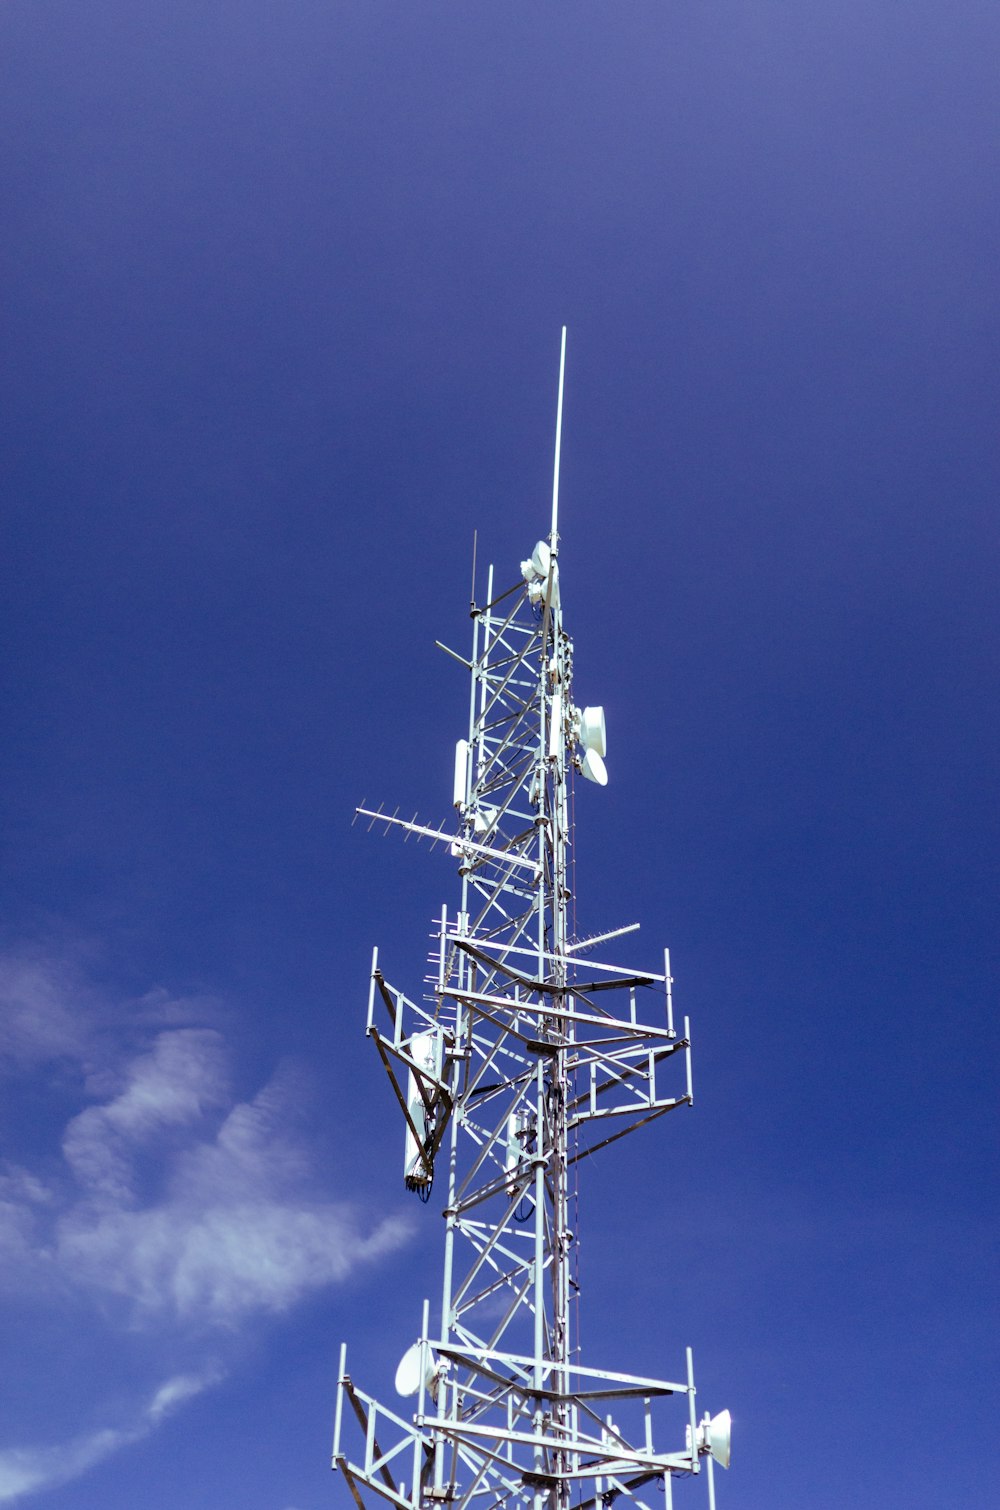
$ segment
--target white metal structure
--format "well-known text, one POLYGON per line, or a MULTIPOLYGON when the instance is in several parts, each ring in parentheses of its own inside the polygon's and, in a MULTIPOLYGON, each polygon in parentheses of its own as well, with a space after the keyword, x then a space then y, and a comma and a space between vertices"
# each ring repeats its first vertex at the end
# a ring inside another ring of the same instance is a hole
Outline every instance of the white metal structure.
POLYGON ((332 1459, 361 1510, 385 1501, 404 1510, 447 1504, 466 1510, 599 1510, 618 1499, 646 1507, 646 1496, 661 1492, 670 1510, 674 1477, 698 1474, 706 1462, 710 1506, 714 1504, 712 1459, 729 1466, 729 1415, 697 1419, 691 1352, 679 1380, 656 1380, 584 1366, 574 1345, 575 1241, 569 1215, 579 1161, 692 1098, 690 1026, 675 1030, 668 953, 659 972, 590 960, 592 948, 635 930, 635 924, 582 940, 571 936, 569 922, 570 793, 574 770, 604 786, 606 737, 603 709, 573 704, 573 646, 563 626, 558 560, 559 468, 566 330, 562 338, 550 534, 535 545, 514 585, 497 592, 490 568, 484 606, 472 605, 471 674, 467 735, 456 746, 454 799, 459 825, 454 834, 363 807, 358 813, 448 845, 460 863, 461 899, 457 912, 442 908, 423 1002, 412 1001, 388 982, 374 953, 366 1024, 403 1114, 405 1184, 426 1200, 443 1185, 446 1228, 440 1313, 425 1301, 418 1339, 402 1354, 395 1387, 416 1409, 380 1403, 352 1380, 341 1352, 332 1459), (663 1446, 660 1417, 676 1395, 684 1406, 663 1446))

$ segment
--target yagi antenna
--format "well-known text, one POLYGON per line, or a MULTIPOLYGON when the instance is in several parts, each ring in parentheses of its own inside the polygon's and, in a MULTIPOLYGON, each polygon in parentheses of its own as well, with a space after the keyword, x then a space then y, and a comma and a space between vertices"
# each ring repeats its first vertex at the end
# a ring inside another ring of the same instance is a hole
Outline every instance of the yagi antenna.
POLYGON ((552 512, 550 538, 551 549, 557 552, 559 539, 558 532, 558 514, 561 440, 567 328, 562 326, 557 409, 552 500, 552 512))

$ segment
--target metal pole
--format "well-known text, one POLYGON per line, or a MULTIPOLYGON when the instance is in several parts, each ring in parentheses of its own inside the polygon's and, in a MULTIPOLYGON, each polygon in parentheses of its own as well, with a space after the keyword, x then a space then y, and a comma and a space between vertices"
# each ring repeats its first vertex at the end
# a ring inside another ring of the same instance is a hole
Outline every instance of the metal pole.
POLYGON ((342 1343, 340 1350, 337 1393, 336 1397, 332 1456, 335 1461, 339 1454, 342 1420, 342 1411, 344 1387, 344 1381, 346 1373, 346 1343, 342 1343))
POLYGON ((693 1352, 691 1347, 686 1347, 686 1355, 689 1414, 690 1447, 691 1453, 691 1470, 694 1474, 699 1471, 697 1440, 696 1405, 696 1394, 694 1382, 693 1359, 693 1352))
POLYGON ((558 550, 558 511, 562 424, 564 381, 566 346, 566 327, 562 326, 555 445, 550 544, 552 551, 558 550))

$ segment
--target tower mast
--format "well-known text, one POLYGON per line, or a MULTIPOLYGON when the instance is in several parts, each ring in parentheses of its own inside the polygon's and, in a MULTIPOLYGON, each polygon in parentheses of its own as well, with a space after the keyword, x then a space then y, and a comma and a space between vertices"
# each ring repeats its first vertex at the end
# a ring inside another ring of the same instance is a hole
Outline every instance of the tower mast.
POLYGON ((712 1458, 729 1466, 729 1413, 697 1421, 690 1348, 682 1381, 652 1380, 583 1366, 570 1331, 575 1238, 569 1224, 569 1179, 580 1160, 692 1099, 690 1032, 674 1030, 669 953, 662 974, 589 959, 589 949, 637 929, 634 924, 580 940, 569 931, 570 786, 576 772, 600 787, 607 784, 604 710, 573 703, 573 645, 563 626, 558 556, 558 511, 566 336, 562 330, 550 534, 536 544, 513 586, 497 592, 490 567, 483 606, 472 605, 473 637, 470 671, 468 732, 456 747, 453 799, 458 827, 433 827, 362 807, 359 814, 447 846, 458 860, 462 894, 456 915, 442 908, 423 999, 415 1002, 387 982, 374 951, 366 1024, 405 1120, 404 1182, 425 1202, 445 1183, 445 1240, 440 1316, 425 1301, 419 1337, 400 1359, 395 1390, 417 1407, 408 1419, 353 1383, 342 1347, 332 1457, 360 1510, 385 1500, 403 1510, 425 1510, 444 1503, 470 1510, 594 1510, 621 1497, 636 1504, 659 1481, 670 1509, 673 1477, 706 1473, 713 1507, 712 1458), (686 1428, 670 1451, 654 1446, 654 1420, 674 1395, 686 1400, 686 1428), (352 1423, 361 1430, 355 1448, 347 1445, 352 1423))

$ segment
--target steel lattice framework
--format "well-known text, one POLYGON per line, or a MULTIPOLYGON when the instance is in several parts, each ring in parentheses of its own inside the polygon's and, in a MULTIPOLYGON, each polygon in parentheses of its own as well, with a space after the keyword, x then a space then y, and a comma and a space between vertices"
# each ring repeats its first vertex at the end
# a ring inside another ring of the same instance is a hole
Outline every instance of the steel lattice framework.
POLYGON ((359 814, 448 845, 459 862, 461 898, 457 914, 442 909, 422 1004, 388 983, 374 952, 366 1025, 405 1119, 405 1183, 425 1200, 444 1183, 446 1227, 440 1323, 433 1333, 426 1301, 419 1338, 401 1362, 396 1389, 415 1396, 416 1412, 409 1420, 363 1391, 348 1374, 342 1348, 332 1458, 361 1510, 381 1500, 407 1510, 448 1502, 467 1510, 588 1510, 662 1490, 670 1507, 673 1477, 697 1474, 705 1460, 712 1504, 712 1457, 728 1464, 728 1416, 697 1421, 691 1352, 681 1381, 652 1380, 582 1366, 573 1342, 575 1245, 569 1210, 578 1161, 692 1099, 690 1031, 674 1029, 669 953, 659 973, 589 960, 589 950, 639 925, 580 940, 570 933, 571 783, 576 770, 604 784, 603 714, 573 705, 573 645, 563 626, 558 563, 558 489, 565 340, 563 331, 551 531, 536 547, 515 585, 497 593, 490 567, 484 607, 474 605, 470 672, 468 734, 457 746, 454 797, 459 821, 456 833, 360 807, 359 814), (654 1445, 662 1401, 685 1397, 672 1449, 654 1445))

